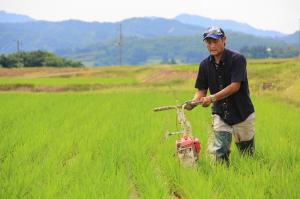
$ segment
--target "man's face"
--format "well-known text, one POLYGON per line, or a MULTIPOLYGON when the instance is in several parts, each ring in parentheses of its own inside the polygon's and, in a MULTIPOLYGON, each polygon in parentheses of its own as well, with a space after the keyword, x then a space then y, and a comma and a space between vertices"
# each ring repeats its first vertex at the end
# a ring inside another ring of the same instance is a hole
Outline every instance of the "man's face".
POLYGON ((218 39, 218 40, 210 38, 205 39, 205 41, 204 41, 208 50, 210 54, 210 55, 215 56, 221 55, 223 53, 225 46, 226 37, 225 37, 218 39))

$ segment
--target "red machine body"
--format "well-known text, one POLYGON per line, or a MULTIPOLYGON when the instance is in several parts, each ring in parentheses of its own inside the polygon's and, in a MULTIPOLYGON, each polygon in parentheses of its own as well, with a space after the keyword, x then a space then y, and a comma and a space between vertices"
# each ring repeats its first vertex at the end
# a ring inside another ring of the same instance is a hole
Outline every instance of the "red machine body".
POLYGON ((176 141, 176 151, 178 156, 182 159, 187 159, 185 158, 194 159, 190 161, 195 161, 199 159, 200 149, 201 151, 201 145, 198 138, 193 138, 189 136, 183 136, 183 137, 177 140, 176 141))

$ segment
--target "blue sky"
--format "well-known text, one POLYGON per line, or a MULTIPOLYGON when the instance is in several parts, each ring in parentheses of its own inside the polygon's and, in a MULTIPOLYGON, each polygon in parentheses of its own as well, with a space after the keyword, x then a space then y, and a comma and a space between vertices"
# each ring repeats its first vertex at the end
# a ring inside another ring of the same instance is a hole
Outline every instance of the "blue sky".
POLYGON ((106 21, 115 22, 127 18, 133 17, 154 16, 168 18, 172 18, 179 14, 185 13, 198 15, 216 19, 229 19, 249 24, 257 28, 268 30, 273 30, 285 33, 292 33, 299 29, 300 23, 300 0, 251 0, 247 1, 243 0, 205 0, 207 1, 199 0, 0 0, 0 10, 16 13, 28 15, 36 19, 53 21, 57 21, 69 19, 78 19, 86 21, 97 21, 102 22, 106 21))

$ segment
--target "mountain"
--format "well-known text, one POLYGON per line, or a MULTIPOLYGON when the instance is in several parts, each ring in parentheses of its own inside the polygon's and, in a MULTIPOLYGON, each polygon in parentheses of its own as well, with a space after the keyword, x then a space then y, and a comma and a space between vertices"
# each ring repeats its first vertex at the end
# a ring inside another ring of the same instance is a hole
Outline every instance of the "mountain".
MULTIPOLYGON (((8 53, 15 52, 18 48, 22 51, 44 50, 57 53, 58 55, 76 59, 83 62, 87 65, 111 65, 118 64, 118 45, 120 30, 120 23, 111 23, 87 22, 76 20, 69 20, 60 22, 38 21, 32 21, 21 23, 0 23, 0 53, 8 53)), ((204 28, 200 26, 185 24, 177 20, 152 17, 145 17, 143 18, 132 18, 121 21, 122 29, 124 63, 133 65, 137 64, 154 63, 168 63, 168 60, 174 60, 184 63, 195 63, 208 54, 202 41, 202 35, 204 28)), ((269 37, 262 37, 247 33, 238 32, 225 29, 228 39, 227 47, 243 52, 247 57, 290 57, 296 55, 297 41, 297 34, 280 37, 280 40, 269 37), (272 48, 271 54, 266 51, 267 48, 272 48)))
MULTIPOLYGON (((53 51, 59 49, 64 49, 68 48, 72 49, 77 48, 81 48, 85 46, 91 45, 97 42, 108 40, 117 40, 119 33, 119 23, 110 23, 86 22, 75 20, 67 20, 69 21, 56 22, 38 21, 23 23, 16 25, 12 23, 0 23, 0 53, 6 53, 16 51, 16 41, 19 40, 22 42, 22 50, 32 50, 41 49, 53 51)), ((183 24, 175 20, 171 20, 160 18, 133 18, 122 21, 122 32, 124 37, 154 38, 155 37, 167 36, 200 35, 204 29, 196 26, 188 25, 183 24)))
POLYGON ((10 23, 0 24, 0 52, 4 53, 9 52, 15 51, 15 41, 18 40, 22 42, 21 49, 26 51, 39 49, 44 50, 53 51, 57 49, 64 48, 73 48, 80 47, 92 44, 92 43, 111 38, 117 27, 117 24, 107 23, 89 23, 80 21, 72 20, 57 22, 40 21, 21 23, 17 25, 10 23))
MULTIPOLYGON (((199 63, 200 60, 208 56, 207 50, 203 44, 202 38, 197 35, 192 36, 178 36, 158 37, 150 38, 124 37, 122 48, 123 64, 130 65, 139 65, 157 63, 171 63, 171 60, 175 60, 178 63, 199 63)), ((298 55, 298 49, 294 46, 288 46, 285 42, 270 38, 264 38, 241 33, 228 32, 228 42, 226 46, 230 49, 241 52, 248 57, 258 58, 273 57, 292 57, 298 55), (265 50, 270 47, 272 50, 271 55, 265 50)), ((92 66, 115 65, 119 65, 119 48, 112 40, 93 44, 84 48, 69 50, 68 49, 55 51, 58 54, 70 58, 81 61, 87 65, 92 66)))
POLYGON ((146 17, 142 18, 133 18, 122 21, 123 26, 124 34, 128 36, 134 36, 144 38, 151 38, 161 36, 173 36, 192 35, 196 35, 196 34, 200 35, 204 30, 203 28, 192 25, 190 25, 184 24, 175 20, 166 19, 162 18, 154 17, 146 17))
POLYGON ((245 23, 241 23, 231 20, 223 20, 213 19, 205 17, 194 15, 184 14, 183 14, 176 16, 174 19, 181 22, 182 23, 187 24, 194 25, 207 28, 213 25, 219 26, 223 28, 225 32, 228 30, 234 31, 241 32, 254 35, 256 36, 269 37, 274 37, 272 38, 287 36, 284 34, 279 32, 273 31, 269 31, 257 29, 245 23))
POLYGON ((21 15, 12 13, 8 13, 4 11, 0 11, 0 23, 21 23, 34 21, 34 19, 30 17, 25 15, 21 15))
POLYGON ((300 41, 300 31, 298 31, 294 33, 281 38, 279 38, 283 41, 284 41, 289 44, 298 44, 300 48, 299 39, 300 41))

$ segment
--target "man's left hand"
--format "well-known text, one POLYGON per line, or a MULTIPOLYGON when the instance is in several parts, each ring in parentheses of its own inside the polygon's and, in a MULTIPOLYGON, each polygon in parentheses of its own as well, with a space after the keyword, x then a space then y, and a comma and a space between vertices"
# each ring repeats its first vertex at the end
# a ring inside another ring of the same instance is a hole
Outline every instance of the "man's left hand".
POLYGON ((209 96, 205 97, 203 97, 202 100, 202 106, 204 107, 208 107, 212 102, 212 98, 209 96))

